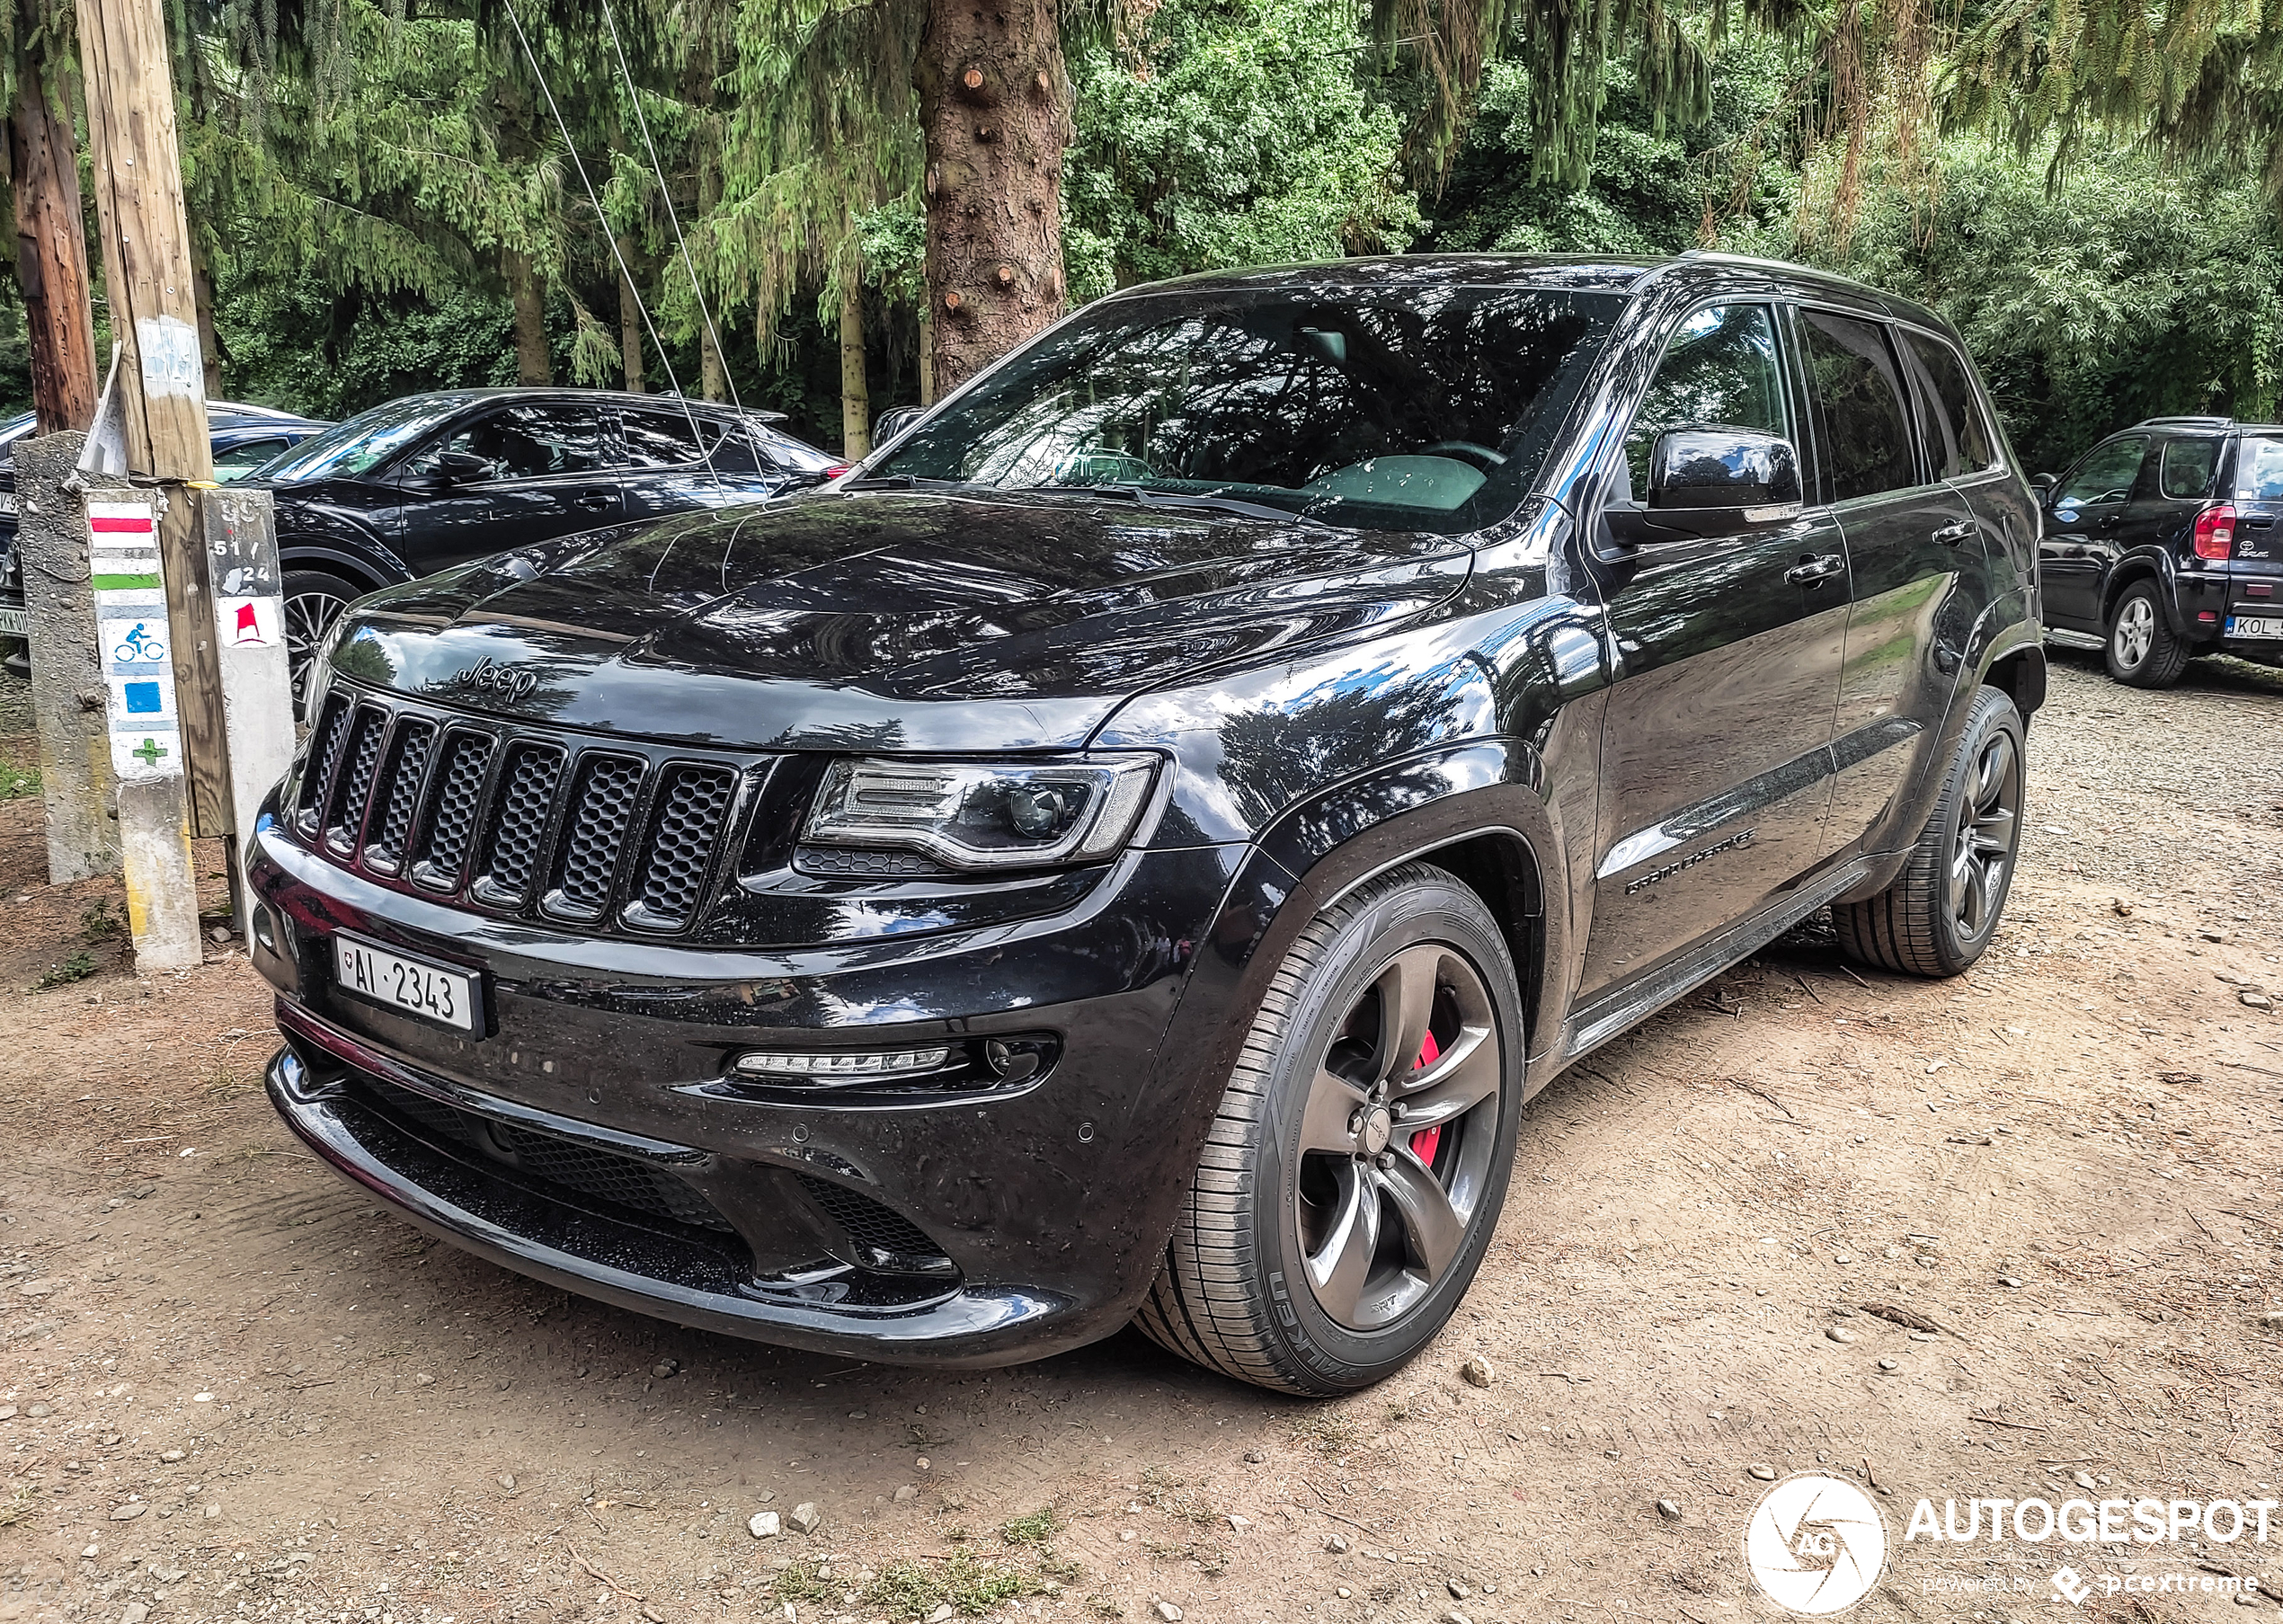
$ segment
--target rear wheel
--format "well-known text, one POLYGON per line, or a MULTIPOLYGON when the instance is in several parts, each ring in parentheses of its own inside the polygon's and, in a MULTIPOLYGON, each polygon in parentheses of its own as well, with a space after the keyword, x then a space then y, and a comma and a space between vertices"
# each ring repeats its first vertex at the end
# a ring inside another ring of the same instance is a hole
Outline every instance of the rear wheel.
POLYGON ((2171 631, 2154 581, 2142 580, 2128 588, 2117 603, 2108 633, 2105 661, 2111 678, 2126 685, 2151 688, 2169 688, 2178 681, 2194 651, 2171 631))
POLYGON ((1842 950, 1859 962, 1901 972, 1937 978, 1958 974, 1974 963, 1988 945, 2009 893, 2019 843, 2023 801, 2023 726, 2012 699, 1997 688, 1983 688, 1977 693, 1937 805, 1902 872, 1887 892, 1861 902, 1834 904, 1833 916, 1842 950))
POLYGON ((1476 1272, 1502 1207, 1520 1119, 1523 1027, 1513 964, 1496 923, 1472 892, 1444 870, 1412 864, 1376 880, 1318 915, 1290 950, 1265 997, 1213 1126, 1201 1167, 1138 1324, 1157 1343, 1209 1368, 1285 1393, 1327 1396, 1366 1387, 1400 1368, 1442 1329, 1476 1272))
POLYGON ((325 635, 351 602, 362 594, 357 587, 340 576, 319 571, 290 570, 283 576, 283 622, 289 653, 296 714, 303 711, 311 661, 325 635))

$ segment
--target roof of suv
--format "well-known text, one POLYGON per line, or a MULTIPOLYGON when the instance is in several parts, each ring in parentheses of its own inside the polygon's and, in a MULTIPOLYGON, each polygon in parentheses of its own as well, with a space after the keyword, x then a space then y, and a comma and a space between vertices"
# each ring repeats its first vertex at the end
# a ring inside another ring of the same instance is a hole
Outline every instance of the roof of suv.
POLYGON ((499 399, 561 399, 589 404, 650 407, 725 416, 740 416, 755 422, 771 423, 785 421, 786 413, 758 407, 744 407, 675 394, 641 394, 617 390, 526 386, 454 388, 415 392, 398 399, 434 401, 440 403, 466 403, 499 399))
POLYGON ((2246 422, 2214 415, 2175 415, 2147 418, 2130 426, 2137 430, 2167 429, 2202 429, 2266 434, 2283 434, 2283 424, 2246 422))
POLYGON ((1941 332, 1952 331, 1949 323, 1922 306, 1841 275, 1794 263, 1692 249, 1671 257, 1564 254, 1454 253, 1387 255, 1199 273, 1122 290, 1112 298, 1142 296, 1163 290, 1234 291, 1311 281, 1412 288, 1469 286, 1548 286, 1627 294, 1666 277, 1715 284, 1746 275, 1795 285, 1801 291, 1836 296, 1851 303, 1870 306, 1941 332))

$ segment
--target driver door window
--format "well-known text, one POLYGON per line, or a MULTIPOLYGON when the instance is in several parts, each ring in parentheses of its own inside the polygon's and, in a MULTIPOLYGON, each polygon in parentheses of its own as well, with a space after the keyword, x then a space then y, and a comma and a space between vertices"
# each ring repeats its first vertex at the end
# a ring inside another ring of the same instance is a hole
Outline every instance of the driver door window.
POLYGON ((2142 437, 2127 437, 2108 443, 2089 455, 2061 488, 2055 503, 2056 515, 2074 515, 2086 508, 2120 505, 2128 499, 2144 458, 2146 441, 2142 437))
POLYGON ((1624 442, 1625 466, 1630 491, 1619 491, 1618 497, 1646 501, 1650 457, 1658 437, 1673 430, 1719 426, 1750 429, 1790 438, 1784 410, 1782 368, 1772 311, 1760 304, 1707 306, 1688 315, 1670 342, 1624 442))
POLYGON ((488 473, 456 483, 472 484, 596 473, 605 465, 600 423, 595 414, 551 405, 513 405, 488 414, 431 444, 411 461, 406 471, 415 475, 433 474, 446 453, 474 455, 489 465, 488 473))

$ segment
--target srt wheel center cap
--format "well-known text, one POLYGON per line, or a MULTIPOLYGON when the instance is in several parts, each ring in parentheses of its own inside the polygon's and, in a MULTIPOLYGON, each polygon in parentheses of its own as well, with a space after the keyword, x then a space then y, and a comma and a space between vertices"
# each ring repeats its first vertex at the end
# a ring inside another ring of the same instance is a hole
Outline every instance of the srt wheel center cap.
POLYGON ((1367 1155, 1376 1156, 1386 1148, 1391 1136, 1392 1116, 1386 1105, 1375 1105, 1364 1113, 1358 1136, 1360 1149, 1367 1155))

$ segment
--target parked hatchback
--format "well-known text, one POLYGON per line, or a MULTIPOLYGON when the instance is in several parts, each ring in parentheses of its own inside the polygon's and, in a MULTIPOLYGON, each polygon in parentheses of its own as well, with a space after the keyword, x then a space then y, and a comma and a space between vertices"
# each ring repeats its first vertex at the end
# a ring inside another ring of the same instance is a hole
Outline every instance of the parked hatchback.
POLYGON ((2245 424, 2217 417, 2154 418, 2100 442, 2059 479, 2039 475, 2047 509, 2040 548, 2048 636, 2057 642, 2102 647, 2111 677, 2134 687, 2169 688, 2198 655, 2225 652, 2276 665, 2283 662, 2283 426, 2245 424))
POLYGON ((824 482, 845 465, 770 426, 782 416, 670 397, 579 390, 486 389, 444 391, 406 397, 365 412, 256 470, 251 480, 275 491, 287 633, 298 692, 311 652, 348 603, 363 593, 531 541, 696 509, 752 501, 824 482))
POLYGON ((2024 804, 2024 728, 2046 679, 2031 574, 2038 514, 1956 335, 1932 314, 1852 283, 1785 266, 1692 254, 1666 263, 1497 257, 1396 258, 1212 276, 1123 291, 1069 317, 940 404, 833 491, 522 548, 368 599, 342 620, 317 679, 315 729, 249 843, 254 963, 279 990, 271 1098, 315 1153, 410 1221, 505 1266, 644 1313, 858 1359, 987 1365, 1040 1356, 1138 1324, 1164 1346, 1234 1377, 1298 1394, 1352 1390, 1400 1367, 1452 1314, 1491 1241, 1529 1095, 1692 987, 1826 908, 1862 962, 1939 977, 1976 962, 2004 908, 2024 804))

